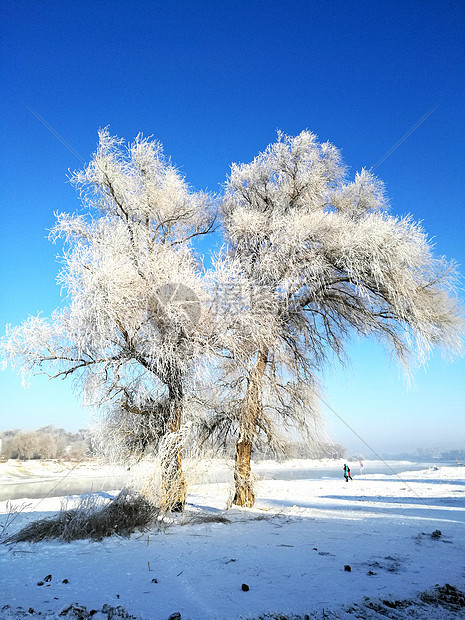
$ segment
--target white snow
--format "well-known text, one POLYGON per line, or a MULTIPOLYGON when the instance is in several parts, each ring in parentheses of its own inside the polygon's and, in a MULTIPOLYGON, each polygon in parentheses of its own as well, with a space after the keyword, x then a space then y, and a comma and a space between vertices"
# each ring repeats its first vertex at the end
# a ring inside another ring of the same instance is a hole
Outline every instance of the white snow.
MULTIPOLYGON (((183 620, 228 620, 259 617, 267 613, 321 617, 333 611, 333 617, 345 617, 344 606, 362 602, 364 597, 399 600, 411 598, 435 585, 448 583, 465 590, 465 467, 441 467, 392 475, 368 473, 376 467, 367 460, 364 475, 357 475, 358 463, 352 466, 353 481, 345 482, 341 475, 340 479, 321 478, 285 480, 262 479, 258 484, 254 509, 226 508, 232 485, 226 482, 197 484, 190 489, 187 511, 164 529, 153 528, 149 533, 135 534, 129 539, 115 537, 98 542, 80 541, 65 543, 54 541, 0 545, 0 617, 9 618, 18 607, 57 614, 74 601, 90 609, 101 609, 104 604, 124 607, 131 615, 152 620, 166 620, 177 611, 183 620), (228 518, 229 523, 193 522, 193 517, 212 517, 216 514, 228 518), (438 540, 430 536, 434 530, 442 531, 438 540), (49 574, 52 581, 37 586, 49 574), (249 585, 249 591, 241 590, 242 583, 249 585)), ((60 509, 62 498, 0 501, 0 534, 13 533, 27 522, 48 516, 60 509), (12 523, 10 503, 24 507, 12 523)), ((277 464, 272 462, 261 464, 254 470, 335 469, 339 461, 292 461, 277 464)), ((11 462, 0 465, 0 482, 15 476, 11 462)), ((430 610, 420 618, 464 617, 430 610)), ((46 475, 29 462, 23 466, 31 474, 46 475)), ((227 471, 223 463, 210 462, 209 473, 219 467, 227 471)), ((88 468, 82 468, 78 475, 96 474, 88 468)), ((68 498, 68 507, 80 498, 68 498)))

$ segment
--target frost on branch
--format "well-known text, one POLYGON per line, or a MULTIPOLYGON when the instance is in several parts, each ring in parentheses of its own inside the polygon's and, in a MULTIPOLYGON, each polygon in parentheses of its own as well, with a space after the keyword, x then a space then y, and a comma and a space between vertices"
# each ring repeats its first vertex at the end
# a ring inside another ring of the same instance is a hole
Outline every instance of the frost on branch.
POLYGON ((229 246, 219 259, 220 273, 235 273, 244 291, 253 291, 245 305, 246 321, 237 317, 229 321, 231 332, 224 347, 234 351, 230 357, 233 379, 230 384, 236 392, 238 426, 235 504, 253 505, 253 493, 249 482, 251 449, 261 426, 264 413, 270 408, 281 417, 287 413, 291 419, 299 408, 283 406, 281 395, 291 386, 294 393, 303 384, 311 385, 324 363, 334 354, 344 360, 344 345, 351 333, 374 336, 388 345, 405 367, 426 361, 433 345, 440 345, 446 352, 461 353, 464 326, 463 311, 454 294, 458 275, 455 263, 435 258, 425 232, 410 216, 400 218, 390 215, 382 182, 364 169, 349 182, 337 148, 328 143, 320 144, 311 132, 305 131, 293 138, 279 133, 278 140, 248 164, 233 164, 222 204, 223 223, 229 246), (246 342, 240 353, 238 346, 244 333, 246 342))
POLYGON ((80 191, 81 199, 91 210, 98 209, 104 213, 118 217, 136 229, 138 223, 150 231, 152 239, 170 243, 177 243, 196 234, 203 234, 211 228, 212 220, 211 197, 201 192, 195 193, 190 191, 188 186, 175 167, 164 157, 161 143, 139 135, 131 145, 125 147, 122 140, 110 136, 108 130, 104 129, 99 132, 99 145, 92 161, 85 170, 76 172, 71 179, 80 191))
POLYGON ((99 133, 98 149, 88 167, 73 174, 72 181, 80 192, 84 208, 81 214, 58 214, 51 241, 63 240, 64 246, 58 282, 66 294, 66 305, 48 320, 32 316, 19 327, 10 329, 2 344, 2 355, 24 374, 43 373, 53 377, 73 376, 83 393, 85 402, 99 407, 113 440, 113 455, 119 457, 133 450, 133 458, 142 456, 143 442, 148 439, 154 449, 163 442, 163 434, 176 436, 176 450, 168 451, 163 461, 165 489, 178 509, 183 504, 181 458, 185 403, 191 390, 197 367, 210 353, 212 323, 204 309, 207 299, 202 267, 194 255, 190 240, 212 230, 215 217, 211 197, 191 191, 179 172, 164 158, 160 143, 139 136, 128 147, 104 130, 99 133), (170 479, 177 477, 178 498, 170 489, 170 479), (124 427, 130 434, 119 432, 124 427))
POLYGON ((441 346, 446 352, 461 353, 464 326, 463 311, 454 294, 458 276, 455 264, 434 256, 425 232, 410 216, 399 218, 390 214, 382 182, 365 169, 349 181, 338 150, 307 131, 293 138, 279 133, 278 140, 248 164, 233 164, 220 208, 226 243, 207 274, 192 251, 192 239, 210 233, 215 219, 211 197, 192 190, 162 152, 160 143, 139 136, 129 147, 104 130, 99 133, 99 146, 89 165, 71 177, 80 193, 84 208, 82 214, 59 214, 50 239, 65 243, 58 282, 66 293, 66 304, 48 320, 33 316, 16 328, 10 328, 1 345, 2 356, 23 374, 44 373, 52 377, 74 377, 87 403, 99 406, 104 424, 97 437, 113 459, 137 461, 153 453, 161 464, 160 501, 165 506, 182 510, 186 490, 181 461, 185 441, 199 432, 201 442, 225 443, 234 436, 236 455, 234 504, 251 505, 254 501, 250 460, 255 445, 267 444, 273 452, 284 449, 287 438, 300 430, 311 441, 320 430, 316 393, 317 377, 326 362, 335 356, 344 361, 344 346, 352 333, 374 336, 387 345, 406 367, 425 362, 433 346, 441 346))

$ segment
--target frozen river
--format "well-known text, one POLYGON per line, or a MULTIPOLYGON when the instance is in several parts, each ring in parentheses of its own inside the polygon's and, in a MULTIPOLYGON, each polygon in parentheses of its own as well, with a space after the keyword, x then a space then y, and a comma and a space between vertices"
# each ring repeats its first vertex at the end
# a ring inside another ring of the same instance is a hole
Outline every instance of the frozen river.
MULTIPOLYGON (((82 477, 78 475, 41 477, 36 480, 29 478, 19 481, 1 483, 0 488, 0 501, 21 499, 25 498, 34 499, 45 497, 55 497, 99 492, 120 489, 130 482, 131 474, 125 475, 99 475, 82 477)), ((314 467, 304 468, 297 466, 290 468, 288 464, 280 466, 280 463, 264 466, 259 463, 254 466, 254 470, 261 479, 270 480, 327 479, 342 479, 342 467, 329 465, 324 467, 314 467)), ((381 461, 371 461, 364 467, 363 475, 372 474, 391 474, 396 473, 401 476, 404 471, 416 471, 439 465, 445 465, 449 463, 413 462, 387 462, 387 465, 381 461)), ((226 471, 223 467, 216 470, 212 469, 204 481, 208 483, 224 483, 232 480, 232 471, 226 471)), ((351 469, 352 476, 356 479, 359 474, 359 466, 352 464, 351 469)))
POLYGON ((130 476, 105 476, 85 477, 81 478, 76 476, 62 479, 55 477, 48 479, 41 478, 40 480, 27 479, 21 482, 7 483, 0 484, 0 501, 9 500, 14 500, 26 498, 31 499, 38 499, 44 497, 55 497, 90 493, 94 493, 122 488, 129 482, 130 476))

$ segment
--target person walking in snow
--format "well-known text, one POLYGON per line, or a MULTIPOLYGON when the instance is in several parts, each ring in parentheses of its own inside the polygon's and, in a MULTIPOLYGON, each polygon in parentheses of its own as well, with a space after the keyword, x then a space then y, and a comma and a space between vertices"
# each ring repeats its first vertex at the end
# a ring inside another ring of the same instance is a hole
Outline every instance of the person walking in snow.
POLYGON ((344 464, 343 467, 343 474, 346 481, 346 483, 349 479, 349 477, 351 481, 352 479, 350 472, 350 469, 347 464, 344 464))
POLYGON ((360 475, 364 474, 363 473, 363 470, 364 466, 362 461, 361 460, 359 465, 360 467, 360 475))
POLYGON ((346 482, 348 481, 349 475, 349 471, 350 471, 346 463, 345 465, 344 463, 343 468, 343 474, 346 482))

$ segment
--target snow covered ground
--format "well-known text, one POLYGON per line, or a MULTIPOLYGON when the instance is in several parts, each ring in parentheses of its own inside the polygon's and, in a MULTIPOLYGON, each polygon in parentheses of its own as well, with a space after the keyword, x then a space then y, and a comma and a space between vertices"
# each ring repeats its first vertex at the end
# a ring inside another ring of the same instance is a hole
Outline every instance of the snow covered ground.
MULTIPOLYGON (((0 618, 24 616, 87 618, 124 617, 123 607, 132 617, 165 620, 178 612, 183 620, 224 620, 270 618, 387 618, 465 618, 465 608, 437 606, 437 602, 417 599, 419 593, 446 583, 465 591, 465 467, 443 467, 403 472, 400 477, 372 472, 377 464, 366 461, 364 475, 357 475, 358 467, 352 467, 353 481, 343 481, 341 462, 341 478, 295 478, 292 471, 317 468, 334 472, 335 461, 290 461, 284 464, 264 463, 254 469, 262 472, 289 469, 289 479, 265 479, 257 483, 257 500, 254 509, 225 509, 232 488, 227 482, 200 482, 191 487, 186 514, 173 519, 171 524, 127 539, 116 537, 99 542, 77 541, 70 543, 51 541, 0 546, 0 618), (79 604, 66 612, 72 603, 79 604)), ((11 502, 0 501, 0 535, 10 534, 32 520, 49 516, 61 508, 62 497, 39 500, 16 500, 12 503, 23 509, 16 515, 11 515, 11 502)), ((65 475, 54 472, 53 467, 28 463, 22 467, 33 476, 65 475)), ((0 464, 0 482, 12 482, 12 463, 0 464)), ((228 470, 223 462, 210 462, 207 471, 228 470)), ((92 467, 82 467, 78 475, 96 475, 92 467)), ((80 498, 68 498, 68 508, 80 498)))

